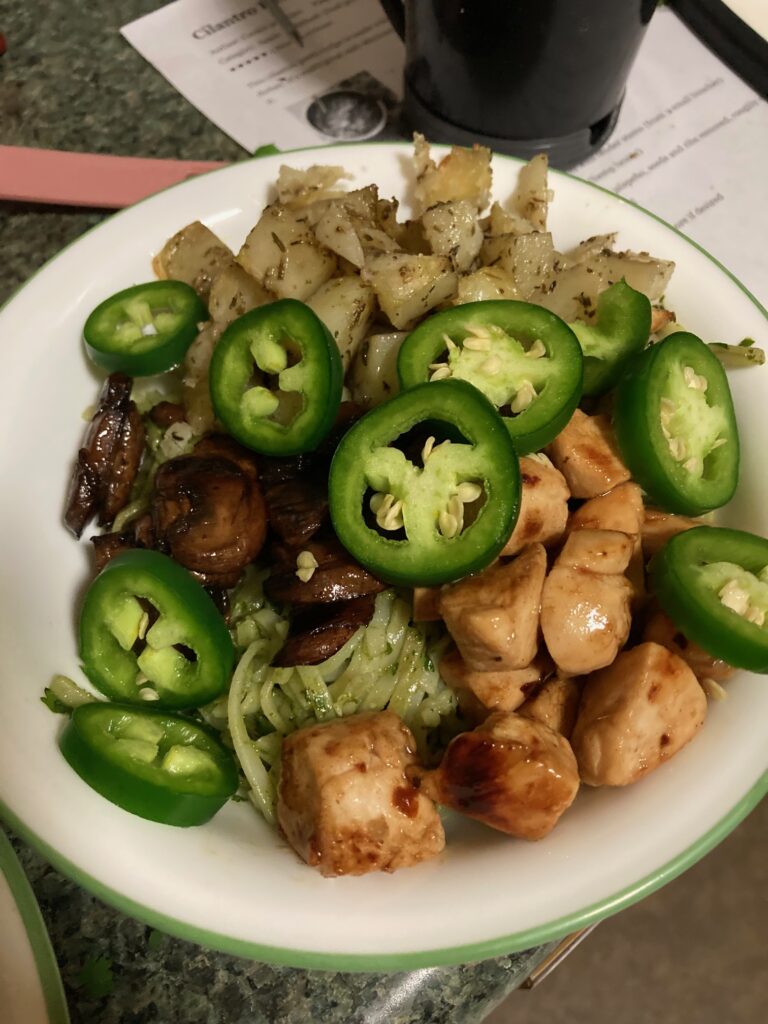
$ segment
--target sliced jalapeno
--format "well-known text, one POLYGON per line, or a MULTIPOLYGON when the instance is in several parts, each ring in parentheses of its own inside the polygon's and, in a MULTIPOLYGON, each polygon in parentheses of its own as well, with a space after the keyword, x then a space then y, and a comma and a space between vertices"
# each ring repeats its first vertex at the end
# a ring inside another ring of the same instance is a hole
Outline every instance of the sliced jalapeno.
POLYGON ((600 294, 597 301, 597 317, 595 325, 577 321, 569 324, 581 345, 584 356, 584 395, 599 395, 613 387, 619 378, 628 360, 643 350, 649 339, 652 315, 651 304, 646 296, 632 288, 623 280, 612 285, 600 294))
POLYGON ((200 724, 170 713, 96 701, 74 709, 60 740, 60 746, 65 759, 84 781, 103 796, 123 809, 147 819, 174 826, 194 826, 208 821, 235 792, 238 784, 238 773, 233 757, 210 731, 200 724))
POLYGON ((768 540, 742 531, 702 526, 684 532, 670 539, 651 561, 649 568, 652 589, 660 604, 681 631, 715 658, 721 659, 733 666, 768 674, 768 540))
POLYGON ((116 293, 99 304, 87 318, 83 332, 87 352, 92 361, 110 372, 122 371, 134 377, 161 373, 179 364, 198 333, 198 324, 208 319, 208 311, 193 288, 181 281, 163 280, 138 285, 116 293))
POLYGON ((552 440, 568 422, 581 396, 583 365, 581 348, 571 329, 555 314, 532 304, 510 300, 471 302, 440 312, 422 322, 403 342, 398 357, 398 372, 403 390, 424 382, 450 378, 467 381, 481 391, 500 412, 519 454, 540 449, 552 440))
POLYGON ((307 305, 295 299, 284 299, 250 311, 227 327, 214 351, 209 372, 211 400, 216 414, 231 434, 248 447, 263 454, 286 456, 313 450, 331 429, 340 403, 343 380, 341 358, 334 339, 323 323, 307 305))
POLYGON ((501 418, 478 390, 463 381, 454 380, 417 386, 369 412, 350 429, 338 446, 332 462, 329 481, 330 513, 339 539, 356 558, 380 578, 394 583, 436 585, 484 568, 497 556, 512 532, 519 510, 520 476, 515 448, 501 418), (413 461, 394 444, 415 428, 425 427, 420 456, 413 461), (437 444, 433 431, 462 436, 462 441, 444 440, 437 444))
POLYGON ((133 702, 156 701, 159 706, 178 708, 200 707, 222 693, 228 686, 234 660, 234 650, 228 630, 212 599, 190 573, 165 555, 149 550, 130 550, 112 559, 88 588, 80 614, 80 655, 86 675, 101 692, 113 699, 133 702))
POLYGON ((702 341, 690 333, 677 332, 647 350, 629 365, 616 391, 615 416, 616 435, 623 458, 633 477, 657 505, 671 512, 695 516, 724 505, 732 497, 737 485, 739 464, 739 439, 732 399, 726 375, 719 361, 702 341))

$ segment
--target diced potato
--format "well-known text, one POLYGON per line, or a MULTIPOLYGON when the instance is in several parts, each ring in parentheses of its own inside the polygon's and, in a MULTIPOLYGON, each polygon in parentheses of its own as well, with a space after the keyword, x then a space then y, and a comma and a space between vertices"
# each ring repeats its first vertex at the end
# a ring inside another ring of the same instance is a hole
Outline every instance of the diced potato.
POLYGON ((575 319, 593 320, 596 310, 597 298, 600 292, 622 278, 632 287, 644 293, 654 303, 663 295, 674 269, 674 262, 654 259, 645 254, 629 252, 615 253, 605 250, 595 254, 591 254, 580 262, 569 266, 561 266, 552 278, 551 288, 536 301, 569 322, 575 319))
POLYGON ((250 275, 236 262, 216 275, 211 284, 208 306, 212 320, 219 325, 225 326, 245 313, 261 305, 274 301, 274 297, 254 278, 250 275))
POLYGON ((153 269, 158 277, 182 281, 192 286, 205 301, 208 297, 212 280, 218 273, 234 264, 234 257, 230 249, 208 228, 199 221, 195 221, 183 228, 167 241, 163 248, 153 259, 153 269))
POLYGON ((244 269, 278 297, 307 298, 334 274, 337 262, 335 255, 318 243, 305 218, 298 212, 279 205, 266 207, 258 222, 248 235, 237 257, 244 269))
POLYGON ((586 262, 606 250, 613 250, 616 239, 616 232, 606 234, 591 236, 561 255, 561 266, 565 268, 586 262))
POLYGON ((222 326, 210 321, 203 329, 187 351, 183 364, 182 403, 186 411, 186 418, 195 434, 201 436, 210 431, 214 427, 215 417, 211 403, 208 376, 208 369, 213 351, 222 332, 222 326))
POLYGON ((546 232, 536 232, 526 235, 504 235, 485 240, 481 252, 481 259, 484 264, 496 266, 505 271, 511 276, 519 293, 520 298, 527 299, 535 292, 545 290, 553 274, 555 253, 551 235, 546 232))
POLYGON ((618 253, 604 252, 603 257, 605 265, 606 287, 623 279, 632 287, 646 295, 652 303, 661 299, 667 287, 675 266, 674 262, 654 258, 643 252, 639 253, 627 251, 618 253))
POLYGON ((512 212, 530 223, 536 231, 545 231, 546 227, 548 203, 553 199, 553 193, 547 186, 548 159, 544 153, 535 156, 520 169, 517 188, 511 203, 512 212))
POLYGON ((448 258, 442 256, 424 255, 410 255, 403 253, 382 253, 369 258, 361 275, 364 282, 375 290, 382 310, 394 326, 399 329, 406 328, 416 319, 453 295, 456 291, 457 277, 448 258))
POLYGON ((363 248, 354 225, 342 203, 338 202, 329 203, 324 214, 315 226, 315 236, 320 243, 339 256, 353 264, 358 269, 362 268, 365 260, 363 248))
POLYGON ((514 282, 510 275, 498 266, 482 267, 475 271, 460 278, 458 284, 457 294, 453 301, 454 306, 470 302, 503 299, 516 299, 520 297, 514 282))
POLYGON ((478 222, 477 211, 475 205, 465 200, 439 204, 426 211, 422 217, 424 232, 432 253, 449 257, 455 269, 461 272, 469 270, 479 253, 483 241, 483 237, 478 222))
POLYGON ((491 153, 489 149, 476 145, 471 149, 454 146, 438 165, 431 158, 428 144, 422 135, 416 134, 414 138, 414 163, 416 174, 416 184, 414 195, 417 213, 421 213, 438 203, 460 200, 469 200, 480 211, 487 205, 492 181, 491 162, 491 153))
POLYGON ((373 289, 363 284, 357 275, 333 279, 325 283, 308 299, 307 303, 328 328, 336 342, 340 351, 345 372, 349 367, 361 341, 369 329, 375 308, 375 297, 373 289))
POLYGON ((397 359, 400 347, 408 332, 393 332, 372 335, 362 342, 353 361, 348 382, 351 390, 353 400, 366 408, 371 408, 393 397, 399 391, 399 381, 397 371, 397 359))
POLYGON ((487 221, 486 234, 492 237, 509 234, 514 235, 528 234, 535 230, 531 222, 516 214, 505 210, 498 202, 494 202, 491 207, 490 214, 487 221))
POLYGON ((400 247, 397 242, 388 235, 382 228, 363 226, 358 228, 358 237, 362 245, 366 258, 371 254, 378 252, 396 252, 400 251, 400 247))
POLYGON ((277 183, 278 202, 284 205, 290 204, 297 207, 311 203, 321 198, 330 198, 343 193, 333 187, 342 179, 348 176, 342 167, 332 166, 314 165, 305 170, 295 169, 282 164, 279 171, 277 183))

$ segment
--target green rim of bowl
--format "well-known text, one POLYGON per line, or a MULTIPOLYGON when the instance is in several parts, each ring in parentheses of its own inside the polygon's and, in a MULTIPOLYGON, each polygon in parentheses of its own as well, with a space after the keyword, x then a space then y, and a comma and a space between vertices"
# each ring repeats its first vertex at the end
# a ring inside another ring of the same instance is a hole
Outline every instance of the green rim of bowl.
POLYGON ((10 842, 4 832, 0 831, 0 875, 4 876, 19 913, 30 944, 46 1006, 49 1024, 71 1024, 58 966, 46 927, 32 888, 10 842))
MULTIPOLYGON (((223 952, 272 964, 303 968, 339 971, 399 971, 472 962, 519 951, 554 940, 608 917, 633 904, 671 881, 694 864, 725 838, 768 793, 768 774, 767 770, 721 820, 686 849, 659 868, 618 892, 584 908, 533 928, 466 945, 388 954, 357 954, 338 952, 314 952, 284 947, 268 946, 210 931, 164 915, 121 894, 84 872, 41 839, 0 800, 0 814, 12 828, 64 874, 115 908, 164 932, 223 952)), ((704 248, 661 218, 634 202, 568 172, 552 171, 554 175, 567 177, 606 195, 658 222, 706 257, 741 290, 768 321, 768 312, 744 285, 704 248)), ((249 158, 257 160, 323 148, 330 150, 374 145, 393 148, 396 142, 344 144, 326 147, 307 147, 276 153, 271 152, 249 158)), ((82 234, 44 264, 9 298, 0 311, 36 276, 64 252, 87 235, 105 226, 103 221, 82 234)), ((136 207, 152 200, 162 193, 155 193, 126 210, 112 214, 110 223, 136 207)), ((502 154, 493 157, 521 165, 526 161, 502 154)), ((168 187, 163 192, 194 184, 195 180, 168 187)), ((226 173, 227 167, 206 172, 205 176, 226 173)), ((401 148, 409 150, 408 143, 401 143, 401 148)))

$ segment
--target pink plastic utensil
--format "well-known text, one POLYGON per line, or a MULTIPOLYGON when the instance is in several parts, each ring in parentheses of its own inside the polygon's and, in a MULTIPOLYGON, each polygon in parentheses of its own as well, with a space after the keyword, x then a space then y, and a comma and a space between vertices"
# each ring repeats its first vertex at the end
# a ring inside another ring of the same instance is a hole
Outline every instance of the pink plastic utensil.
POLYGON ((36 203, 68 205, 96 208, 121 208, 190 177, 223 166, 223 162, 187 161, 81 153, 12 146, 0 146, 0 199, 36 203))

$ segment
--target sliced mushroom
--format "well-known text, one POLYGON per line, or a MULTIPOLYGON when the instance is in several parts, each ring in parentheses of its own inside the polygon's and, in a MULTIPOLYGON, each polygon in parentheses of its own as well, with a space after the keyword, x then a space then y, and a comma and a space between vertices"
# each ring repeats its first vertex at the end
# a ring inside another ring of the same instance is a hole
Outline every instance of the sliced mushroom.
POLYGON ((315 665, 332 656, 352 637, 359 627, 369 624, 374 608, 375 597, 370 595, 336 604, 314 606, 294 618, 288 638, 272 664, 278 666, 315 665))
POLYGON ((308 480, 294 479, 273 484, 265 489, 265 498, 270 526, 284 542, 295 547, 305 545, 320 528, 327 519, 328 501, 325 490, 308 480))
POLYGON ((130 396, 132 384, 131 378, 121 373, 115 373, 108 377, 101 392, 97 409, 86 431, 69 487, 64 518, 67 526, 76 537, 80 536, 83 529, 93 516, 97 516, 100 526, 111 523, 119 511, 128 503, 144 450, 145 431, 141 417, 130 396))
POLYGON ((159 546, 167 550, 174 559, 194 573, 207 586, 228 588, 236 585, 244 568, 259 554, 266 536, 266 509, 251 456, 229 439, 213 437, 200 442, 192 454, 169 460, 160 467, 155 478, 155 491, 152 502, 152 522, 159 546))
POLYGON ((385 589, 385 584, 373 576, 355 561, 333 536, 314 537, 304 549, 312 554, 318 564, 310 578, 305 581, 296 576, 298 551, 285 545, 272 545, 272 551, 277 563, 273 572, 264 584, 265 592, 270 599, 279 603, 305 605, 349 600, 377 593, 385 589))

